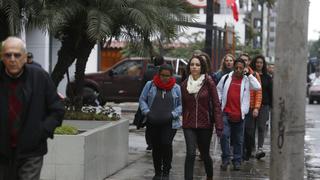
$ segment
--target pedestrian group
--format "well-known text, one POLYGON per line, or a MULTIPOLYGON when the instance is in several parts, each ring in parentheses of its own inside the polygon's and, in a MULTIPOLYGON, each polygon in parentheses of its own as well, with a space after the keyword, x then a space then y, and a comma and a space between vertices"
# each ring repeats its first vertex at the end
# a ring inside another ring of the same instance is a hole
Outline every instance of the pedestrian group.
MULTIPOLYGON (((221 150, 221 170, 226 171, 231 163, 236 171, 241 170, 241 163, 253 157, 260 159, 266 156, 263 148, 269 114, 272 103, 272 75, 268 72, 265 58, 261 55, 254 57, 252 61, 249 55, 243 52, 236 60, 230 53, 224 56, 219 70, 215 73, 211 72, 210 58, 206 53, 197 50, 188 62, 186 72, 181 81, 181 86, 176 83, 173 67, 164 63, 163 57, 159 56, 154 59, 154 65, 147 70, 144 78, 145 84, 140 95, 138 112, 145 117, 146 133, 147 149, 152 151, 153 164, 155 173, 153 180, 168 180, 173 156, 173 140, 178 128, 182 128, 186 144, 186 154, 184 168, 184 180, 193 180, 195 159, 198 151, 204 164, 207 180, 213 180, 213 163, 210 153, 211 138, 215 133, 220 140, 221 150), (255 143, 256 128, 258 136, 257 149, 255 143), (255 151, 255 155, 251 154, 255 151)), ((48 73, 32 60, 32 54, 27 52, 25 43, 18 37, 8 37, 2 44, 2 59, 0 63, 0 180, 39 180, 43 161, 43 157, 47 152, 47 138, 53 138, 54 129, 61 124, 64 114, 64 106, 48 73)))
POLYGON ((272 76, 267 72, 268 65, 263 55, 258 55, 252 59, 247 53, 242 53, 237 59, 231 54, 227 54, 223 57, 219 70, 212 74, 210 60, 208 55, 200 50, 196 50, 188 62, 186 70, 182 80, 181 86, 177 84, 173 75, 173 70, 171 66, 164 63, 163 58, 160 64, 155 62, 156 72, 153 68, 153 78, 145 79, 146 83, 140 96, 139 103, 139 107, 146 118, 146 137, 148 144, 148 150, 152 150, 153 163, 155 174, 152 180, 168 180, 170 172, 173 153, 172 143, 178 128, 182 128, 186 145, 186 154, 184 168, 184 180, 193 180, 195 158, 199 150, 200 158, 204 164, 207 180, 213 180, 213 163, 210 154, 210 148, 212 136, 215 133, 220 140, 221 150, 221 162, 220 169, 225 172, 232 163, 233 170, 237 171, 241 170, 241 165, 243 161, 248 161, 253 157, 260 159, 266 155, 263 149, 265 135, 271 107, 272 107, 272 76), (256 149, 255 136, 257 128, 258 144, 256 149), (178 118, 182 117, 182 121, 178 118))

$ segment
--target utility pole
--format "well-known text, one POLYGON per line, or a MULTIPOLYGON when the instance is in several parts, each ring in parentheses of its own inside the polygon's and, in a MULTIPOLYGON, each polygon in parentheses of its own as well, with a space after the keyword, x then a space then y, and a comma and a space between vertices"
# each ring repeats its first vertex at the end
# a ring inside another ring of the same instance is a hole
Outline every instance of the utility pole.
MULTIPOLYGON (((205 40, 205 52, 208 54, 212 61, 213 57, 212 59, 213 40, 213 30, 211 29, 206 29, 205 40)), ((213 0, 207 0, 206 15, 206 25, 209 26, 213 26, 213 19, 214 13, 213 4, 214 4, 213 0)))
POLYGON ((308 0, 281 0, 277 2, 277 14, 276 47, 275 69, 273 93, 272 130, 271 137, 271 158, 270 179, 274 180, 295 179, 304 179, 304 146, 305 124, 305 112, 306 76, 307 44, 308 10, 309 4, 308 0))

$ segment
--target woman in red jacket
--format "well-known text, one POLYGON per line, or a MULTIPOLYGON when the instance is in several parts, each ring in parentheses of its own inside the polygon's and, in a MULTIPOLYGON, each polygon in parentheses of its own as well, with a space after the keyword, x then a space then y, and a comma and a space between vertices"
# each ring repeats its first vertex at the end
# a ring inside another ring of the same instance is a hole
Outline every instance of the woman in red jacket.
POLYGON ((221 109, 215 84, 211 78, 206 73, 206 65, 204 59, 200 56, 193 56, 190 60, 187 66, 187 70, 189 75, 185 81, 181 84, 182 99, 183 125, 182 125, 186 143, 187 152, 185 162, 185 180, 193 180, 193 174, 194 164, 196 153, 196 147, 198 146, 203 159, 208 180, 211 180, 213 176, 213 169, 212 160, 209 153, 210 144, 213 132, 213 124, 215 123, 216 132, 218 136, 221 136, 223 128, 221 109))

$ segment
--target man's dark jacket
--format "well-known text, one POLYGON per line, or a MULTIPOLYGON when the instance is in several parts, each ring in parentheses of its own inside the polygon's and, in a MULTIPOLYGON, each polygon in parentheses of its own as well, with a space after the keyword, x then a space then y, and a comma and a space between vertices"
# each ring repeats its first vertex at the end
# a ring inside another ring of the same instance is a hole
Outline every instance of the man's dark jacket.
MULTIPOLYGON (((22 87, 21 93, 22 99, 22 110, 20 122, 21 124, 18 133, 18 140, 16 148, 16 154, 18 158, 41 156, 47 153, 47 137, 53 138, 54 129, 61 125, 64 114, 64 107, 57 94, 56 89, 48 73, 42 69, 29 65, 25 65, 23 74, 21 75, 22 87)), ((4 64, 0 61, 0 141, 0 158, 8 158, 11 152, 9 131, 8 124, 8 89, 6 85, 5 76, 6 76, 4 64)))

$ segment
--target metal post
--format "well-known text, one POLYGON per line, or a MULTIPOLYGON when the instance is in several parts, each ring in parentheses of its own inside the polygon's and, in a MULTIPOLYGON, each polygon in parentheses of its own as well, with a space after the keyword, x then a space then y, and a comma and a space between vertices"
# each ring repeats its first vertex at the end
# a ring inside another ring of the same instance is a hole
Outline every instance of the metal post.
POLYGON ((213 71, 217 71, 217 64, 218 60, 217 53, 220 49, 217 47, 217 42, 219 42, 219 40, 217 38, 217 31, 220 31, 216 29, 214 29, 213 34, 214 38, 213 39, 214 45, 213 43, 214 54, 211 62, 212 62, 213 67, 213 71))
POLYGON ((223 44, 224 46, 222 39, 221 41, 222 37, 222 32, 220 31, 218 31, 218 51, 216 55, 217 59, 216 57, 217 61, 216 59, 216 69, 220 68, 219 67, 218 65, 220 64, 218 62, 222 59, 221 54, 223 52, 222 48, 223 50, 223 44))
POLYGON ((282 0, 277 2, 277 29, 275 69, 273 93, 273 102, 271 144, 271 158, 270 179, 274 180, 293 179, 304 179, 304 146, 305 124, 305 101, 306 87, 305 89, 306 74, 307 44, 308 10, 309 2, 306 0, 282 0))
MULTIPOLYGON (((206 29, 205 40, 205 52, 210 56, 208 57, 212 58, 212 29, 206 29)), ((206 25, 213 26, 213 14, 214 16, 213 7, 213 0, 207 0, 206 17, 206 25)))

